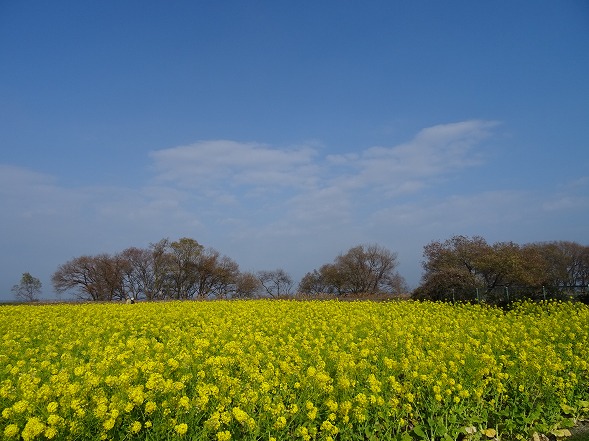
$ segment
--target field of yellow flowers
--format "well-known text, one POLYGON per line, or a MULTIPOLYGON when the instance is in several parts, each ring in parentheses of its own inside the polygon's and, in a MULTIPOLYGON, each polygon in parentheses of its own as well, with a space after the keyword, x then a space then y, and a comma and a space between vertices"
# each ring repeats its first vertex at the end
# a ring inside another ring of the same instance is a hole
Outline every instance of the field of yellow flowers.
POLYGON ((566 427, 589 415, 589 306, 567 303, 525 303, 507 312, 483 306, 408 302, 269 301, 238 301, 114 304, 17 305, 0 307, 0 438, 15 439, 85 440, 90 439, 139 440, 377 440, 531 439, 536 433, 566 434, 566 427))

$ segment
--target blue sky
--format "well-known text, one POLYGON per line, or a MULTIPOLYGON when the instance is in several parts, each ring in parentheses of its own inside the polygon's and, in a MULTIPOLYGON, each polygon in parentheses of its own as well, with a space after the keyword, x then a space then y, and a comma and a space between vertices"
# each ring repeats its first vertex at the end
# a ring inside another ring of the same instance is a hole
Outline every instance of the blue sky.
POLYGON ((574 1, 447 1, 323 1, 317 2, 251 1, 199 2, 112 1, 0 2, 0 299, 11 299, 10 289, 25 271, 41 279, 44 297, 54 297, 50 277, 60 264, 80 255, 117 252, 131 246, 144 247, 163 238, 191 237, 235 259, 245 271, 285 268, 296 280, 358 243, 377 243, 399 254, 399 270, 413 288, 420 282, 423 245, 459 234, 484 236, 489 242, 567 240, 589 244, 589 3, 574 1))

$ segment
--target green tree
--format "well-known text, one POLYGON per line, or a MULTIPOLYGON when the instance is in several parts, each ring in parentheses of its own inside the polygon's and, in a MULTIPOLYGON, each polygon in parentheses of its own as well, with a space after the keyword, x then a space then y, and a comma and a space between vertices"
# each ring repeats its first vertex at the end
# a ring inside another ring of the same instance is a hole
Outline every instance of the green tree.
POLYGON ((421 284, 414 292, 414 298, 438 300, 473 300, 479 291, 481 299, 491 303, 501 303, 523 298, 542 298, 548 290, 551 297, 558 297, 571 290, 583 290, 586 285, 589 266, 589 248, 572 242, 558 242, 536 243, 520 245, 513 242, 498 242, 490 245, 481 237, 455 236, 443 242, 434 241, 424 247, 424 273, 421 284))
POLYGON ((17 300, 29 302, 34 302, 39 300, 39 296, 41 292, 42 284, 39 279, 34 277, 30 273, 26 272, 22 274, 20 283, 18 285, 14 285, 11 290, 14 294, 17 300))

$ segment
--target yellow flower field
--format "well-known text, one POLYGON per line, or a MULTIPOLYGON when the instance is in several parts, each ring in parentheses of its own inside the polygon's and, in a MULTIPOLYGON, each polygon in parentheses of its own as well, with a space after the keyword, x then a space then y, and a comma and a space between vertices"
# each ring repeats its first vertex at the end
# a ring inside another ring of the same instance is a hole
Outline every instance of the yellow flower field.
POLYGON ((490 439, 529 439, 537 432, 548 432, 570 427, 576 419, 589 416, 589 307, 580 304, 560 303, 523 304, 508 312, 482 306, 407 302, 255 301, 182 302, 125 304, 83 304, 0 307, 0 436, 6 439, 84 440, 88 439, 143 440, 231 440, 490 439))

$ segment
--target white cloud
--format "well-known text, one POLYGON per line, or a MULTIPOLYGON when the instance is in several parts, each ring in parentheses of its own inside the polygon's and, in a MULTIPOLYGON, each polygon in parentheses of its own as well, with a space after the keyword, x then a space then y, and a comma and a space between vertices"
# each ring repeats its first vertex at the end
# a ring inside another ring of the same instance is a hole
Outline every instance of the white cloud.
POLYGON ((542 205, 543 209, 548 212, 555 211, 560 211, 563 213, 573 213, 577 211, 589 208, 589 197, 586 195, 589 194, 589 176, 583 176, 567 182, 559 187, 559 192, 553 195, 549 195, 542 205))
POLYGON ((574 195, 557 195, 544 202, 542 206, 544 210, 549 211, 561 211, 565 216, 578 210, 589 208, 589 197, 574 195))
POLYGON ((489 135, 496 122, 473 120, 430 127, 421 131, 409 142, 394 147, 372 147, 357 153, 320 156, 316 147, 302 146, 284 149, 256 143, 242 143, 224 140, 201 141, 194 144, 151 152, 158 181, 161 185, 176 186, 206 199, 208 203, 239 205, 240 201, 248 200, 248 207, 267 198, 274 197, 271 203, 284 205, 289 200, 289 212, 299 219, 324 218, 328 212, 338 217, 353 209, 353 200, 366 197, 389 198, 418 192, 451 173, 480 164, 481 158, 474 148, 489 135))
POLYGON ((46 185, 54 182, 54 178, 48 175, 40 173, 20 167, 10 165, 0 164, 0 192, 5 193, 10 193, 10 189, 16 189, 15 184, 22 182, 26 182, 37 185, 46 185))
POLYGON ((463 122, 439 125, 424 129, 408 142, 394 147, 371 147, 356 157, 352 155, 344 156, 340 155, 329 158, 334 165, 354 166, 357 173, 337 179, 338 184, 354 188, 374 187, 390 196, 402 194, 422 189, 432 181, 464 168, 482 164, 481 155, 473 150, 477 145, 491 134, 490 130, 498 124, 494 122, 474 120, 463 122))
POLYGON ((317 171, 313 163, 316 151, 309 147, 300 147, 286 150, 274 148, 262 144, 252 143, 243 143, 221 140, 199 142, 195 144, 156 151, 151 153, 160 182, 173 182, 185 187, 194 188, 231 185, 235 186, 242 185, 255 186, 302 187, 312 185, 317 171))
POLYGON ((538 211, 537 203, 528 193, 511 190, 489 191, 473 194, 464 194, 442 195, 435 198, 420 198, 414 201, 397 205, 392 205, 374 212, 370 218, 372 226, 383 226, 421 230, 434 228, 439 231, 446 231, 447 235, 460 234, 460 231, 466 231, 462 234, 476 234, 476 228, 488 230, 508 225, 513 226, 514 222, 522 221, 531 214, 530 210, 538 211), (472 230, 472 233, 464 230, 472 230))
POLYGON ((41 216, 61 215, 65 209, 76 206, 83 202, 83 198, 75 192, 59 187, 55 178, 49 175, 18 167, 0 164, 0 195, 3 209, 0 219, 31 219, 41 216))
POLYGON ((353 202, 344 189, 334 186, 330 186, 299 194, 288 201, 288 211, 289 217, 294 222, 315 222, 322 221, 330 223, 340 222, 348 220, 350 213, 353 209, 353 202))
POLYGON ((130 188, 106 186, 68 187, 61 185, 55 177, 22 168, 0 165, 0 199, 3 209, 0 214, 0 226, 5 231, 19 231, 18 235, 4 236, 3 240, 9 242, 36 243, 41 247, 49 243, 61 243, 60 248, 76 248, 86 243, 94 243, 98 238, 102 245, 109 243, 126 243, 125 238, 132 243, 135 238, 140 237, 142 231, 159 231, 166 225, 182 224, 199 225, 198 219, 188 208, 191 195, 171 187, 155 186, 140 188, 130 188))
POLYGON ((589 176, 584 176, 577 179, 576 179, 569 184, 571 188, 585 188, 589 187, 589 176))

